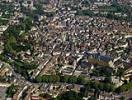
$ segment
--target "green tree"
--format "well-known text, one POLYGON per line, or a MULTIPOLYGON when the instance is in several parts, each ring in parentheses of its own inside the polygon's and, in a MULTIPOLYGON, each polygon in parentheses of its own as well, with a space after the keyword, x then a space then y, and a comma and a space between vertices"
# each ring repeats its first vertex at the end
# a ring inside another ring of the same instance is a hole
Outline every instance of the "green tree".
POLYGON ((73 91, 70 91, 66 92, 62 94, 57 97, 57 100, 82 100, 82 97, 79 96, 79 94, 73 91))
POLYGON ((64 76, 60 76, 60 81, 63 82, 67 83, 70 76, 66 76, 68 75, 64 76))
POLYGON ((73 76, 70 76, 68 80, 68 83, 76 83, 77 81, 77 77, 73 76))
POLYGON ((124 69, 120 68, 117 70, 116 76, 119 76, 120 78, 121 80, 121 78, 124 74, 124 69))
POLYGON ((14 84, 13 84, 7 88, 6 92, 6 96, 9 97, 13 97, 13 95, 14 95, 16 91, 16 86, 15 88, 14 84))
POLYGON ((84 77, 80 76, 77 78, 77 83, 80 84, 85 84, 85 80, 84 77))
POLYGON ((125 100, 125 98, 126 97, 122 96, 118 99, 123 100, 125 100))
POLYGON ((38 82, 42 82, 43 80, 42 81, 42 76, 38 75, 35 80, 38 82))
POLYGON ((114 86, 113 85, 108 83, 104 83, 103 86, 103 90, 109 92, 114 91, 114 86))
POLYGON ((88 100, 97 100, 97 98, 93 96, 88 100))
POLYGON ((52 78, 52 82, 55 82, 53 83, 58 82, 60 81, 60 77, 57 75, 52 75, 51 78, 52 78))
POLYGON ((105 78, 105 82, 107 83, 111 83, 111 77, 109 76, 105 78))

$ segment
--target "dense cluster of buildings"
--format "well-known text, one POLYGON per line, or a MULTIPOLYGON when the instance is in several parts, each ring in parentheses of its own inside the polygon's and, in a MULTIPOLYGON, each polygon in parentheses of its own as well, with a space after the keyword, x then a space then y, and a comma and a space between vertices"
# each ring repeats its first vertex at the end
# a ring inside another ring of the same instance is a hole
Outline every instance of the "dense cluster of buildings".
MULTIPOLYGON (((97 70, 102 69, 102 73, 107 70, 111 75, 111 80, 117 87, 121 86, 124 82, 124 80, 131 81, 132 77, 132 31, 132 27, 131 22, 118 20, 110 19, 103 17, 92 16, 92 17, 84 15, 78 15, 78 9, 90 9, 94 11, 94 13, 99 12, 97 7, 107 5, 111 5, 111 0, 98 0, 95 2, 87 1, 89 6, 83 3, 85 0, 49 0, 48 4, 42 4, 42 9, 44 12, 44 14, 35 14, 34 19, 31 21, 36 24, 28 31, 28 35, 25 36, 25 40, 32 43, 33 55, 31 49, 24 51, 19 52, 15 55, 19 55, 22 61, 32 62, 33 61, 37 63, 38 67, 35 69, 27 71, 34 80, 37 76, 50 75, 54 75, 59 74, 63 75, 82 76, 87 80, 102 81, 106 80, 106 76, 97 75, 93 72, 97 70), (120 77, 115 75, 120 69, 124 69, 124 74, 120 77)), ((53 98, 66 91, 73 90, 79 92, 82 85, 63 83, 59 83, 53 84, 49 83, 34 83, 30 82, 25 79, 20 75, 13 70, 14 66, 9 65, 3 62, 0 62, 0 80, 15 84, 17 87, 16 93, 14 94, 12 98, 8 98, 7 100, 20 100, 21 97, 24 100, 45 100, 41 94, 45 94, 52 95, 53 98)), ((12 14, 13 16, 9 19, 9 23, 0 26, 0 54, 2 54, 4 50, 4 43, 2 39, 2 35, 5 30, 11 25, 16 25, 20 23, 20 19, 26 17, 25 13, 21 11, 21 7, 27 10, 36 10, 35 5, 39 1, 35 0, 26 0, 22 1, 16 0, 2 0, 0 2, 5 1, 9 3, 12 2, 14 3, 15 10, 12 14)), ((118 100, 121 95, 110 93, 102 92, 99 96, 98 100, 112 100, 116 98, 118 100)), ((126 0, 119 0, 119 3, 126 2, 126 0)), ((46 100, 51 99, 48 95, 46 100)), ((3 87, 8 87, 8 83, 7 85, 3 87)), ((88 95, 92 96, 92 93, 88 95)), ((83 98, 86 100, 89 98, 83 98)))

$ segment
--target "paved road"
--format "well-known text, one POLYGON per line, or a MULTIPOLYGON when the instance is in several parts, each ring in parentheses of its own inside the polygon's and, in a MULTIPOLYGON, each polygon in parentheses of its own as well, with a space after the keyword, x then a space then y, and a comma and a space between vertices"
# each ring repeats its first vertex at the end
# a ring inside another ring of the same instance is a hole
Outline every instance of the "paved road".
POLYGON ((0 100, 5 100, 6 95, 5 92, 6 94, 6 89, 8 88, 5 87, 0 87, 0 100))
POLYGON ((131 91, 125 92, 120 94, 120 96, 124 96, 126 100, 132 100, 132 89, 131 91))

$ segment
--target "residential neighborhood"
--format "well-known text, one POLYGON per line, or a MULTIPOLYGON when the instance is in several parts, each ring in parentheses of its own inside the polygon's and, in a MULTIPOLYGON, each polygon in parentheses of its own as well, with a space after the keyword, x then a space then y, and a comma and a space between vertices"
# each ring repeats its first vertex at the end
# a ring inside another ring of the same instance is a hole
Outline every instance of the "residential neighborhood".
POLYGON ((132 28, 132 0, 0 0, 0 100, 131 100, 132 98, 132 28))

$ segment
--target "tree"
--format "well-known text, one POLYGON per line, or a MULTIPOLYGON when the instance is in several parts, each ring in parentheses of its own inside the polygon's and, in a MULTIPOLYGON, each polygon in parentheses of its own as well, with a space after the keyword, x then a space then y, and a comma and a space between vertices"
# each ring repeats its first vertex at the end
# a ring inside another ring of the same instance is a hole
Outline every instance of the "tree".
POLYGON ((107 76, 109 77, 106 77, 104 81, 107 83, 111 83, 111 77, 107 76))
POLYGON ((114 86, 113 85, 108 83, 104 83, 103 86, 103 90, 109 92, 114 91, 114 86))
POLYGON ((38 75, 35 80, 38 82, 42 82, 42 77, 39 75, 38 75))
POLYGON ((73 76, 70 76, 68 80, 68 83, 76 83, 77 81, 77 77, 73 76))
POLYGON ((16 42, 16 38, 13 36, 9 36, 7 39, 6 43, 5 44, 5 50, 6 52, 15 54, 15 52, 13 48, 13 44, 17 43, 16 42))
POLYGON ((57 75, 52 75, 51 78, 52 78, 52 82, 55 82, 53 83, 58 82, 60 81, 60 77, 57 75))
POLYGON ((46 93, 43 93, 39 95, 41 97, 45 99, 51 100, 52 98, 52 96, 46 93))
POLYGON ((102 83, 101 82, 98 86, 101 91, 104 91, 104 84, 102 83))
POLYGON ((117 0, 113 0, 112 3, 112 5, 117 5, 118 4, 117 0))
POLYGON ((16 91, 16 88, 13 83, 12 85, 8 87, 6 91, 7 97, 13 97, 13 95, 14 95, 16 91))
POLYGON ((119 93, 131 90, 132 88, 132 81, 131 81, 128 83, 124 84, 116 89, 115 91, 118 93, 119 93))
POLYGON ((43 75, 42 78, 42 82, 50 83, 51 81, 51 79, 49 75, 43 75))
POLYGON ((123 100, 125 100, 125 98, 126 97, 122 96, 118 99, 123 100))
POLYGON ((79 94, 73 91, 70 91, 66 92, 62 94, 57 97, 57 100, 82 100, 82 97, 79 96, 79 94))
POLYGON ((25 26, 25 30, 26 32, 31 29, 32 23, 32 18, 30 17, 26 17, 28 18, 24 19, 25 26))
POLYGON ((82 95, 87 97, 89 92, 91 89, 91 87, 90 82, 88 82, 83 86, 85 87, 81 88, 80 92, 82 95))
POLYGON ((119 76, 120 78, 121 80, 121 78, 124 74, 124 69, 120 68, 117 70, 116 76, 119 76))
POLYGON ((97 98, 93 96, 88 100, 97 100, 97 98))
POLYGON ((36 3, 38 4, 35 4, 36 9, 35 12, 36 14, 40 14, 40 15, 44 13, 43 7, 41 3, 36 3))
POLYGON ((67 83, 69 78, 69 76, 65 75, 67 76, 62 76, 60 77, 60 81, 63 82, 67 83))
POLYGON ((91 89, 99 90, 98 85, 98 83, 96 82, 89 82, 89 85, 91 89))
POLYGON ((85 79, 83 77, 79 76, 77 79, 77 83, 80 84, 85 84, 85 79))

